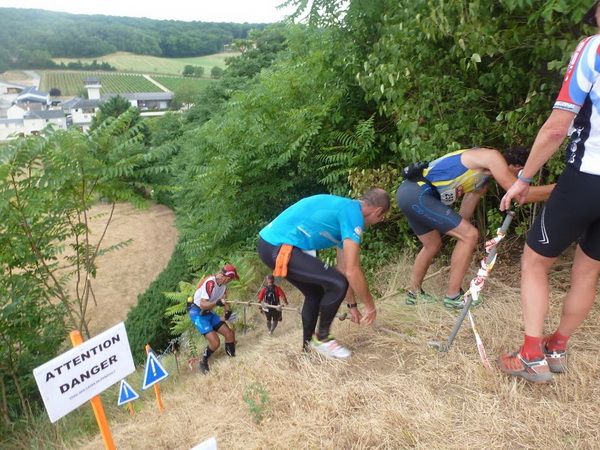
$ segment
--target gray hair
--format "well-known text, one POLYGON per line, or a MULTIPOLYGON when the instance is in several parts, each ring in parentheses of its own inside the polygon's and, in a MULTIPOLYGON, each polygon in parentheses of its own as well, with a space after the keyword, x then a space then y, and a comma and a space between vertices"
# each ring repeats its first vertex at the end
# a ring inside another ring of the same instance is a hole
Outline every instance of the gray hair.
POLYGON ((359 200, 363 201, 369 205, 377 207, 381 207, 384 212, 388 211, 390 207, 390 198, 388 194, 384 189, 378 188, 371 188, 362 195, 359 200))

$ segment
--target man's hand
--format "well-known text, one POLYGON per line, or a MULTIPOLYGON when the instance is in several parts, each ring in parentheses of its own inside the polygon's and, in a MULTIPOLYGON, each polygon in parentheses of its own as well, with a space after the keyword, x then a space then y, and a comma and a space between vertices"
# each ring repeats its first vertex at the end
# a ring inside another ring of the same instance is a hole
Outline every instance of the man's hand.
POLYGON ((355 308, 350 308, 349 311, 351 316, 350 320, 355 323, 358 324, 359 324, 362 318, 362 314, 360 312, 358 308, 354 307, 355 308))
POLYGON ((511 207, 511 202, 514 198, 519 204, 523 204, 527 196, 530 187, 529 183, 524 182, 518 179, 510 188, 503 197, 500 204, 500 210, 503 211, 509 210, 511 207))
POLYGON ((374 323, 375 323, 377 314, 376 310, 373 306, 373 309, 369 310, 366 310, 364 315, 362 317, 360 324, 366 325, 370 325, 374 323))

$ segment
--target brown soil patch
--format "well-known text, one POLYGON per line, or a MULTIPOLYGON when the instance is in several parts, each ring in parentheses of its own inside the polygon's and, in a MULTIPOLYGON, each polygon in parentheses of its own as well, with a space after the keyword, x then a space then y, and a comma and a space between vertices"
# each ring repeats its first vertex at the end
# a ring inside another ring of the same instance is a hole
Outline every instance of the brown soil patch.
MULTIPOLYGON (((147 210, 139 210, 129 204, 118 204, 103 242, 103 247, 114 245, 129 239, 133 240, 130 244, 119 250, 109 252, 99 258, 97 276, 92 285, 97 304, 90 303, 87 316, 90 320, 90 333, 95 335, 123 321, 132 306, 136 305, 138 295, 143 293, 165 267, 170 259, 178 239, 178 234, 174 224, 175 219, 172 211, 167 206, 152 204, 147 210)), ((97 231, 98 235, 91 236, 97 240, 109 217, 110 205, 98 204, 90 212, 92 229, 97 231)))

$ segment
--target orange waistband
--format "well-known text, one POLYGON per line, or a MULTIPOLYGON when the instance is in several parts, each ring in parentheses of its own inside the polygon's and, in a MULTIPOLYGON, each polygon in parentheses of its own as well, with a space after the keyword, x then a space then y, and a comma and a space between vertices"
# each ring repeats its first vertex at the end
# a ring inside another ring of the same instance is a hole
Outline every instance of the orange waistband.
POLYGON ((273 274, 276 277, 286 277, 288 270, 288 264, 291 257, 293 246, 289 244, 283 244, 280 249, 275 263, 275 268, 273 274))

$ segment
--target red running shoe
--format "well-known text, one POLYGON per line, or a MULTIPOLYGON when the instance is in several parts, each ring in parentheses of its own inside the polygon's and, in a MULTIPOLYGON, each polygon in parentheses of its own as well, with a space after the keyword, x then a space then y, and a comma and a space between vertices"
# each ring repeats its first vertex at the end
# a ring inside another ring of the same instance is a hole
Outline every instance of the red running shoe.
POLYGON ((548 363, 545 358, 536 358, 535 360, 529 361, 523 358, 518 351, 511 354, 502 354, 499 359, 498 363, 500 370, 510 375, 522 377, 528 381, 541 384, 546 383, 552 380, 552 374, 550 371, 548 363))

